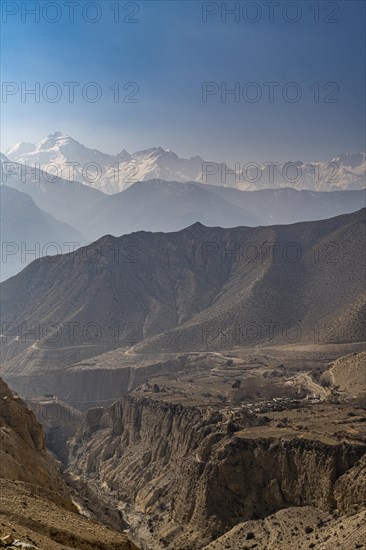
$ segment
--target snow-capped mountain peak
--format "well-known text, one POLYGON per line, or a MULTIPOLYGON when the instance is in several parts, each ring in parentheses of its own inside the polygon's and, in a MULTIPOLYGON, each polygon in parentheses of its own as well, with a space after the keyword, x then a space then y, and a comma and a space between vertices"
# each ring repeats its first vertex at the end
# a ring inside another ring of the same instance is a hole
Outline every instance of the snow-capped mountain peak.
POLYGON ((6 155, 13 156, 17 156, 25 154, 32 152, 35 148, 35 144, 34 144, 27 142, 19 142, 14 145, 6 151, 6 155))
POLYGON ((56 132, 51 134, 39 142, 36 146, 35 151, 43 151, 55 149, 60 149, 65 146, 73 144, 80 146, 80 144, 68 136, 63 134, 60 132, 56 132))
POLYGON ((248 169, 243 176, 242 170, 235 179, 231 173, 226 182, 225 165, 218 160, 216 173, 203 179, 204 161, 199 155, 188 158, 180 158, 171 148, 151 147, 130 154, 127 150, 123 149, 116 155, 104 153, 96 149, 88 148, 64 133, 58 131, 51 134, 36 144, 24 142, 18 143, 5 152, 9 160, 32 166, 40 166, 43 170, 58 174, 62 179, 75 180, 110 194, 122 191, 138 181, 156 179, 180 182, 194 181, 217 185, 224 185, 250 190, 270 188, 284 188, 307 189, 317 191, 327 191, 337 189, 362 189, 365 185, 366 153, 346 153, 338 155, 331 162, 322 162, 306 163, 299 160, 295 162, 278 164, 271 167, 263 164, 259 180, 256 166, 253 173, 248 169))
POLYGON ((343 153, 332 159, 331 164, 343 165, 345 167, 352 169, 354 168, 357 169, 357 173, 361 173, 359 169, 365 171, 366 167, 366 153, 343 153))

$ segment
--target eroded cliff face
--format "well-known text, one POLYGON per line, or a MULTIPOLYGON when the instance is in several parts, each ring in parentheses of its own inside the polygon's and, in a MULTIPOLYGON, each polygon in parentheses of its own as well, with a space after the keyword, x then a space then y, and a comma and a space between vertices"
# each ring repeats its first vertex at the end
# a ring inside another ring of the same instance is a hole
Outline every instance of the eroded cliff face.
MULTIPOLYGON (((113 353, 109 352, 88 360, 77 363, 70 367, 57 369, 51 368, 42 359, 42 363, 46 367, 38 372, 18 375, 15 370, 6 373, 6 379, 8 384, 27 399, 49 394, 57 395, 60 399, 81 410, 86 403, 98 405, 100 401, 106 406, 110 405, 120 398, 126 393, 134 389, 150 377, 164 373, 171 374, 180 370, 189 362, 189 356, 184 355, 164 360, 135 359, 131 356, 126 357, 123 350, 113 353)), ((18 358, 13 359, 17 362, 18 358)))
POLYGON ((1 456, 0 477, 9 480, 31 483, 46 490, 52 491, 56 500, 72 510, 74 508, 67 494, 65 486, 60 477, 57 465, 46 451, 45 438, 42 426, 37 421, 34 414, 17 395, 12 393, 5 382, 0 379, 0 444, 1 456))
POLYGON ((88 519, 78 513, 78 508, 75 504, 75 493, 71 493, 64 482, 59 465, 46 449, 43 429, 32 411, 28 409, 24 401, 11 391, 0 378, 0 546, 41 549, 46 550, 78 549, 89 550, 137 550, 136 546, 121 532, 112 531, 100 523, 93 521, 90 515, 88 519), (4 539, 8 544, 1 544, 4 539), (10 546, 12 540, 14 545, 10 546))
POLYGON ((341 512, 349 514, 357 510, 360 505, 366 507, 366 454, 365 454, 352 469, 348 471, 335 482, 334 497, 338 508, 341 512))
POLYGON ((336 480, 352 468, 364 451, 360 448, 343 445, 328 446, 318 442, 295 439, 287 440, 273 440, 263 439, 251 440, 235 438, 230 442, 222 442, 212 455, 200 482, 202 490, 199 494, 198 504, 202 503, 199 509, 197 506, 193 518, 203 531, 205 521, 212 521, 212 532, 217 536, 240 521, 263 517, 288 506, 312 506, 327 510, 335 509, 336 505, 334 490, 336 480))
MULTIPOLYGON (((107 409, 96 409, 89 412, 73 443, 70 460, 70 471, 77 475, 83 475, 100 486, 104 485, 118 499, 129 503, 128 512, 143 514, 145 525, 136 527, 134 535, 146 541, 146 548, 199 549, 240 522, 264 516, 290 506, 314 506, 327 510, 341 507, 342 493, 341 479, 346 475, 353 479, 351 472, 361 467, 358 463, 365 451, 364 447, 357 445, 328 445, 315 441, 300 439, 246 438, 239 433, 241 428, 258 425, 266 420, 241 411, 219 410, 212 407, 187 407, 145 397, 139 395, 128 395, 107 409), (146 531, 154 536, 154 544, 146 540, 146 531)), ((348 492, 346 510, 361 503, 363 496, 362 492, 348 492)))

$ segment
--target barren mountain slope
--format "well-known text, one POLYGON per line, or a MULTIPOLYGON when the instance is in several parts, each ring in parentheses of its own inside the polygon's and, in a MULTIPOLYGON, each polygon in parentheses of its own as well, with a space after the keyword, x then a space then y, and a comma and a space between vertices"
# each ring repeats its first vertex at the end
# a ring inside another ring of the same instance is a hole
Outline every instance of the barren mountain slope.
MULTIPOLYGON (((204 349, 229 349, 235 346, 243 346, 274 343, 285 344, 304 342, 327 342, 334 343, 365 340, 365 292, 364 287, 365 273, 365 210, 357 213, 317 222, 253 229, 246 237, 223 236, 221 244, 221 259, 230 263, 230 274, 208 307, 175 328, 150 339, 146 338, 134 348, 139 352, 156 351, 186 351, 204 349), (231 263, 236 245, 238 250, 245 250, 244 256, 231 263), (268 255, 268 250, 272 245, 273 255, 268 255)), ((219 245, 213 238, 213 230, 204 230, 206 242, 210 242, 215 255, 219 245)))
POLYGON ((361 352, 363 353, 348 355, 337 360, 329 366, 320 379, 331 387, 336 386, 338 390, 345 399, 359 397, 364 399, 366 404, 366 352, 361 352))
POLYGON ((1 285, 3 339, 2 354, 6 373, 31 372, 40 359, 47 368, 61 367, 118 347, 131 347, 140 352, 184 352, 229 349, 235 347, 271 344, 360 342, 364 340, 365 295, 364 290, 365 271, 364 252, 365 209, 358 212, 322 221, 270 227, 225 229, 209 228, 196 224, 180 232, 167 234, 142 232, 116 239, 108 235, 86 248, 62 256, 58 262, 52 264, 45 258, 35 261, 19 274, 1 285))

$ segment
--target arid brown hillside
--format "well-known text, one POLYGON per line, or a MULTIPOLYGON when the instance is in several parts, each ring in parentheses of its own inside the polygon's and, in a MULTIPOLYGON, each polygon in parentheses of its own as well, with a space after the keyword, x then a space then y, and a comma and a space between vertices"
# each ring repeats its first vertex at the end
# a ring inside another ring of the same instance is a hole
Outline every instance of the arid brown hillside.
POLYGON ((336 388, 341 398, 346 399, 357 400, 357 402, 366 404, 366 351, 359 353, 355 353, 340 358, 330 364, 328 368, 321 376, 321 382, 325 385, 331 388, 336 388))
POLYGON ((365 209, 355 213, 321 221, 282 226, 225 229, 209 228, 196 224, 180 232, 167 234, 142 232, 119 238, 107 236, 88 247, 63 256, 55 264, 44 258, 34 262, 19 274, 1 285, 1 294, 3 338, 2 349, 5 372, 30 372, 41 363, 48 368, 71 364, 114 348, 135 346, 137 352, 213 350, 262 344, 289 344, 301 342, 352 342, 364 340, 365 296, 364 292, 365 266, 364 261, 365 209))
POLYGON ((0 539, 14 540, 14 548, 35 548, 45 550, 137 550, 124 534, 113 531, 80 515, 61 477, 58 464, 45 448, 45 440, 43 430, 33 414, 19 397, 11 392, 6 384, 0 378, 0 524, 0 539))
POLYGON ((54 492, 60 502, 65 502, 69 508, 73 509, 64 485, 59 474, 56 462, 52 460, 46 449, 45 438, 42 426, 38 423, 32 411, 28 409, 22 399, 11 391, 5 382, 0 379, 0 411, 1 443, 0 450, 1 454, 0 477, 4 479, 34 484, 46 490, 54 492))
POLYGON ((348 517, 339 517, 308 506, 299 508, 288 508, 262 520, 257 520, 240 523, 226 534, 210 544, 206 546, 204 550, 249 550, 250 548, 264 550, 304 550, 321 548, 323 550, 332 550, 337 547, 343 550, 350 550, 361 549, 365 547, 362 541, 366 540, 366 510, 348 517))

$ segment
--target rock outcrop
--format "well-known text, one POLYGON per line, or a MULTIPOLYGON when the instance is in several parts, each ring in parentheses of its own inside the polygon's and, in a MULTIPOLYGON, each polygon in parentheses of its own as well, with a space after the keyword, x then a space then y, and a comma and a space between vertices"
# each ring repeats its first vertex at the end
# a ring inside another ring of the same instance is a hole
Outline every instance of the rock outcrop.
POLYGON ((223 536, 206 546, 204 550, 248 550, 252 548, 263 550, 304 550, 313 549, 332 550, 336 548, 347 550, 361 549, 365 547, 364 542, 366 538, 366 510, 348 517, 333 515, 313 507, 305 506, 306 507, 286 508, 262 520, 252 520, 240 523, 223 536))
POLYGON ((70 509, 74 509, 60 476, 56 462, 52 460, 46 449, 44 432, 42 427, 37 421, 33 412, 27 408, 23 400, 9 389, 6 383, 0 379, 0 448, 1 455, 0 468, 0 478, 15 481, 30 483, 55 494, 56 498, 70 509))
POLYGON ((321 376, 320 381, 323 385, 328 387, 335 391, 340 400, 350 402, 364 406, 366 405, 366 351, 358 352, 344 356, 331 363, 321 376))

